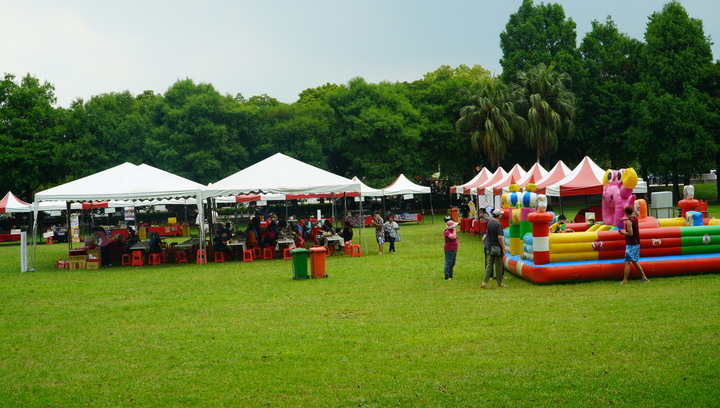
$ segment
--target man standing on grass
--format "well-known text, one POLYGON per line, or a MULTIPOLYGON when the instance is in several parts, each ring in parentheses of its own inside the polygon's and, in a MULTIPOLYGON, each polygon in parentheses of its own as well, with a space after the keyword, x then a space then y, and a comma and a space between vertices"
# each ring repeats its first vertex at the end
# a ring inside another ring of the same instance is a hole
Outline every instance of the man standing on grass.
POLYGON ((624 228, 620 230, 620 234, 625 235, 626 247, 625 256, 624 279, 618 284, 626 284, 629 276, 631 262, 634 266, 640 272, 643 282, 648 282, 649 280, 644 273, 643 268, 638 264, 639 259, 640 239, 638 222, 636 217, 634 215, 634 210, 632 206, 626 206, 624 210, 627 217, 623 219, 624 223, 624 228))
POLYGON ((503 282, 504 271, 503 262, 503 256, 506 251, 503 237, 504 233, 501 225, 499 221, 503 212, 501 209, 495 209, 492 213, 493 219, 488 222, 487 231, 484 237, 484 242, 486 265, 484 281, 480 287, 487 288, 487 281, 494 275, 500 287, 506 286, 503 282))

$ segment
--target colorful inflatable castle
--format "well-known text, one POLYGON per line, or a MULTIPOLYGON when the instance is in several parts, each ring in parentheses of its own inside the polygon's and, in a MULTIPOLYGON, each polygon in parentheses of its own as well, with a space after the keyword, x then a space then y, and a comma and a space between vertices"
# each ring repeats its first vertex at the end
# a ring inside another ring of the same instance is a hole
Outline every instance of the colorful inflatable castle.
MULTIPOLYGON (((632 189, 638 184, 638 177, 634 169, 623 169, 618 171, 608 169, 603 180, 602 221, 593 225, 582 223, 569 224, 566 233, 550 233, 550 226, 555 218, 554 214, 546 211, 546 197, 535 193, 533 183, 528 184, 524 192, 520 192, 517 185, 511 186, 510 193, 503 195, 502 201, 505 215, 502 219, 505 230, 506 245, 510 250, 504 259, 506 269, 515 275, 536 283, 548 283, 622 278, 624 267, 625 236, 619 233, 619 228, 623 226, 624 208, 628 205, 634 206, 639 221, 641 242, 640 262, 647 276, 673 275, 720 272, 720 219, 703 218, 700 208, 700 201, 693 198, 692 187, 685 189, 686 197, 677 204, 682 211, 681 218, 659 219, 648 216, 646 202, 632 194, 632 189)), ((633 266, 631 276, 639 275, 633 266)))

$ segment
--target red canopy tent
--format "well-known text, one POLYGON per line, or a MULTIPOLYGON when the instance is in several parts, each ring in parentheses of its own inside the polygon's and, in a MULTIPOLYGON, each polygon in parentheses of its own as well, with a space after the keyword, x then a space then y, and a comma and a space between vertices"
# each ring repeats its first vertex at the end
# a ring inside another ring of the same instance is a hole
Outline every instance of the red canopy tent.
POLYGON ((31 212, 31 204, 25 202, 17 198, 12 192, 8 192, 2 200, 0 200, 0 213, 25 212, 31 212))
POLYGON ((463 194, 471 194, 473 193, 477 194, 477 187, 483 188, 492 184, 498 181, 508 173, 500 166, 494 173, 484 180, 478 180, 478 182, 466 185, 463 189, 463 194))
POLYGON ((571 170, 561 159, 549 172, 545 177, 536 182, 536 192, 539 194, 545 194, 546 187, 554 184, 560 181, 566 177, 571 171, 571 170))
POLYGON ((485 167, 476 175, 472 179, 466 183, 450 187, 450 194, 462 194, 466 186, 474 185, 478 185, 488 180, 493 174, 485 167))
MULTIPOLYGON (((528 171, 525 175, 516 180, 516 183, 521 189, 531 182, 535 182, 541 180, 549 174, 540 164, 536 162, 528 171)), ((505 193, 509 192, 509 186, 503 186, 499 187, 495 187, 493 190, 493 195, 501 195, 505 193)))

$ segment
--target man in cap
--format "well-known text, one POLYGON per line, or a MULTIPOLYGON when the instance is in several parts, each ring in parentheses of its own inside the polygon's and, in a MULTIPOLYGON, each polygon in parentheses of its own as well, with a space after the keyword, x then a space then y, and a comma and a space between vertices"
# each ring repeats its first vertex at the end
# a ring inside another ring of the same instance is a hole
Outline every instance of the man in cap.
POLYGON ((504 269, 503 264, 503 256, 506 251, 504 239, 503 237, 504 233, 503 229, 499 221, 503 213, 502 209, 496 209, 492 211, 493 219, 488 222, 487 231, 484 237, 484 243, 486 264, 485 275, 481 288, 487 288, 487 281, 494 275, 500 287, 506 286, 503 282, 504 269))

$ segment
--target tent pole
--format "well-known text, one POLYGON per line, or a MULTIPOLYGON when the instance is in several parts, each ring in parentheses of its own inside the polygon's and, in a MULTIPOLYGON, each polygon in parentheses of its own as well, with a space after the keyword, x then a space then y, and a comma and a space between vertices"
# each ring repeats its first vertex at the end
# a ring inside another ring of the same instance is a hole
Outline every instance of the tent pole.
POLYGON ((360 218, 361 222, 359 231, 360 235, 360 242, 362 246, 367 251, 367 247, 363 233, 365 226, 364 222, 363 207, 363 198, 361 194, 360 199, 360 218))
POLYGON ((205 238, 204 229, 205 225, 204 212, 204 206, 202 200, 202 194, 200 191, 196 196, 196 201, 198 204, 198 210, 200 218, 199 231, 199 249, 205 249, 205 238))
POLYGON ((33 233, 32 237, 33 249, 33 267, 28 270, 33 272, 37 270, 37 224, 38 216, 37 218, 39 204, 36 200, 33 204, 33 233))
POLYGON ((560 210, 560 214, 558 215, 564 214, 563 204, 562 195, 559 196, 560 210))
POLYGON ((435 224, 434 223, 434 211, 432 199, 432 190, 430 194, 431 213, 431 223, 435 224))
POLYGON ((67 231, 66 234, 68 246, 68 250, 69 252, 72 248, 72 240, 70 235, 71 231, 71 227, 70 223, 71 217, 71 203, 68 201, 66 201, 66 227, 67 231))

